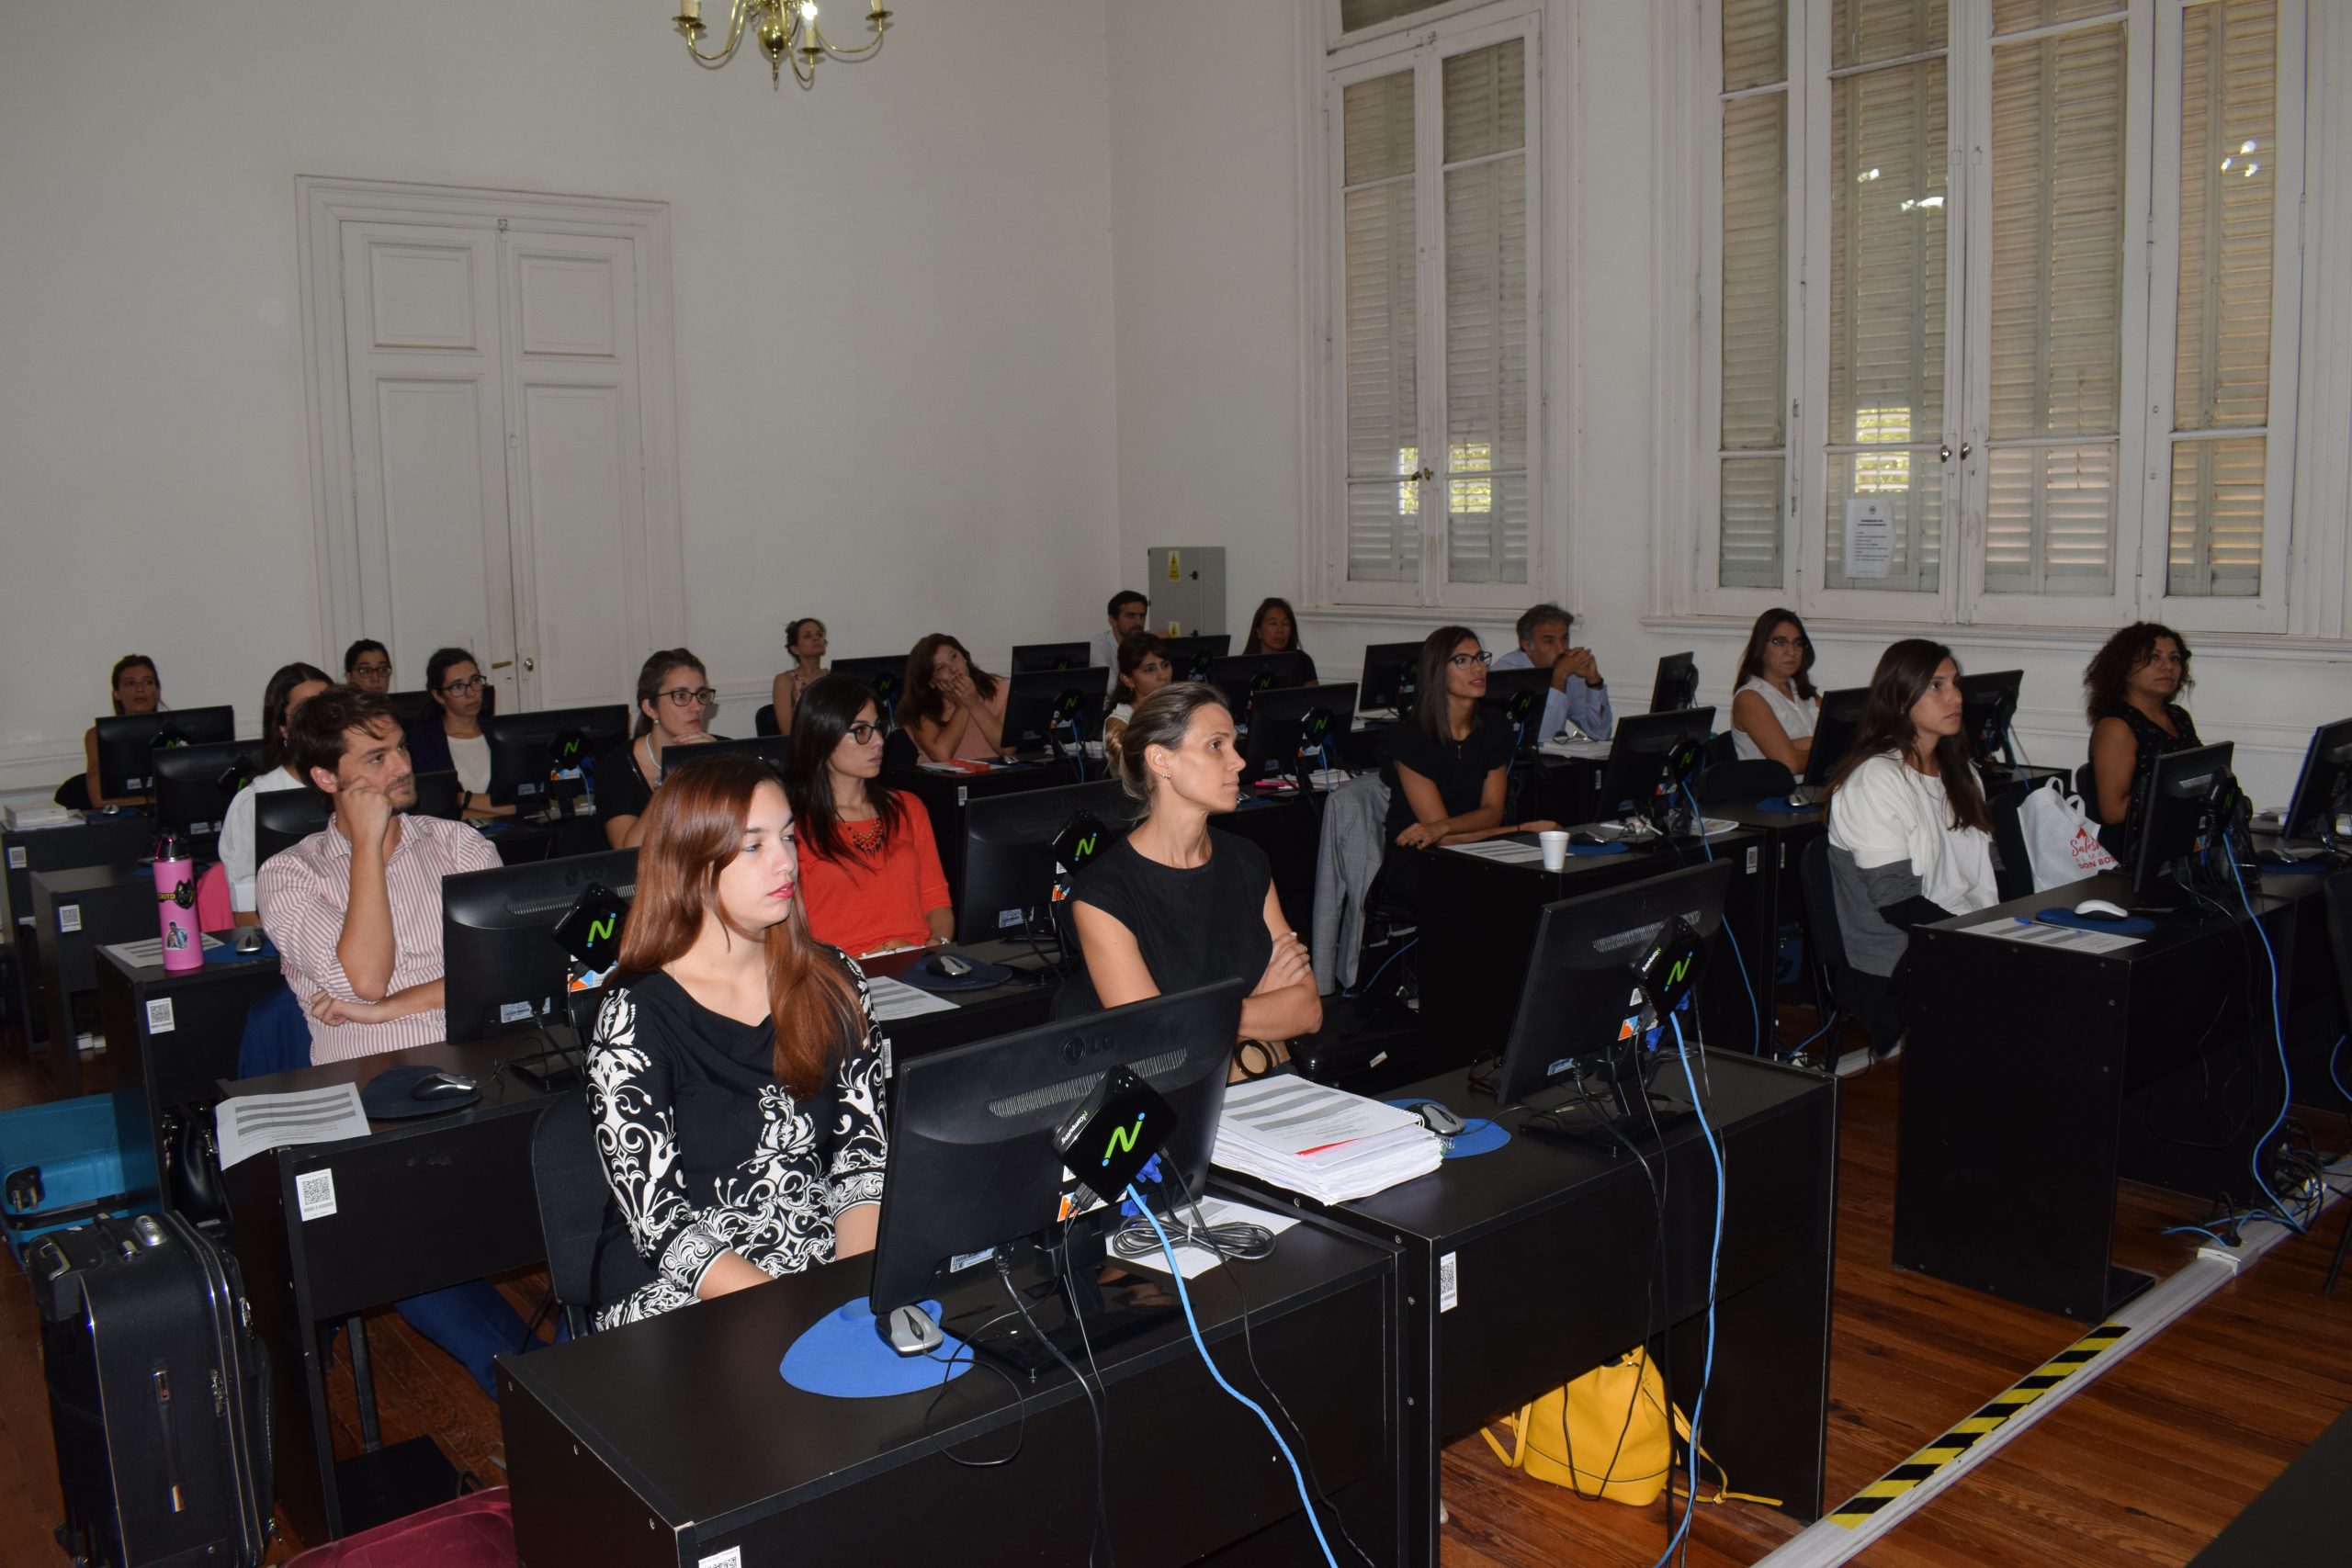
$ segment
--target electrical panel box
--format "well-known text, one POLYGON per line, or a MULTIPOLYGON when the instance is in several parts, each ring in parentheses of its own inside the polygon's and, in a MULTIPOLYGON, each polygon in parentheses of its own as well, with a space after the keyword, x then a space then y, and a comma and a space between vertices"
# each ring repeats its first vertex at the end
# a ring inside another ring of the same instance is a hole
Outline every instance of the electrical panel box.
POLYGON ((1148 628, 1163 636, 1214 636, 1228 632, 1226 588, 1226 552, 1223 547, 1155 547, 1147 550, 1147 579, 1137 589, 1150 597, 1148 628))

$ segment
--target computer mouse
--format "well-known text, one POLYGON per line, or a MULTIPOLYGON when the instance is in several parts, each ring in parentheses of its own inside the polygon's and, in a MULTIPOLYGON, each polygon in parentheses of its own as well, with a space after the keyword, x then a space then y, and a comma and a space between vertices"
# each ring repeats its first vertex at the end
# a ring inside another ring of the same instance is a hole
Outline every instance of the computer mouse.
POLYGON ((442 1070, 428 1074, 417 1081, 411 1089, 412 1098, 418 1100, 429 1100, 461 1098, 474 1093, 478 1087, 475 1080, 461 1074, 442 1070))
POLYGON ((902 1357, 922 1355, 938 1348, 943 1343, 943 1336, 937 1324, 922 1307, 910 1304, 896 1308, 876 1319, 876 1328, 894 1352, 902 1357))
POLYGON ((925 971, 933 976, 944 978, 960 978, 972 974, 974 966, 970 961, 953 953, 942 953, 932 956, 925 964, 925 971))
POLYGON ((247 925, 239 928, 234 935, 232 943, 234 951, 241 954, 250 955, 258 953, 265 944, 265 933, 260 926, 247 925))
POLYGON ((1422 1101, 1413 1107, 1415 1112, 1430 1131, 1442 1137, 1453 1137, 1463 1133, 1465 1124, 1462 1118, 1439 1101, 1422 1101))
POLYGON ((2084 918, 2109 920, 2122 920, 2132 918, 2128 910, 2110 902, 2099 899, 2086 899, 2074 906, 2074 913, 2084 918))
POLYGON ((1568 841, 1572 844, 1591 847, 1607 845, 1611 840, 1601 834, 1587 829, 1578 829, 1571 831, 1568 841))

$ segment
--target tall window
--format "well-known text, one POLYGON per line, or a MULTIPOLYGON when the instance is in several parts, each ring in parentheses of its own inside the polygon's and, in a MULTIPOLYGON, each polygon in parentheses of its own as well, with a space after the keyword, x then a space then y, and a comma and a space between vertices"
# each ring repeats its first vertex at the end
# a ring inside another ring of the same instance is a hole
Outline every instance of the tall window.
POLYGON ((1717 478, 1696 588, 1702 607, 1735 612, 1785 595, 1819 615, 2095 625, 2145 613, 2205 626, 2284 629, 2291 442, 2272 437, 2295 392, 2302 0, 1712 0, 1706 12, 1710 186, 1702 300, 1705 435, 1717 478))
POLYGON ((1317 519, 1327 604, 1489 607, 1523 601, 1537 568, 1535 418, 1540 403, 1532 285, 1538 267, 1539 23, 1532 10, 1489 7, 1336 51, 1326 76, 1325 127, 1330 152, 1330 351, 1325 400, 1332 411, 1333 515, 1317 519))

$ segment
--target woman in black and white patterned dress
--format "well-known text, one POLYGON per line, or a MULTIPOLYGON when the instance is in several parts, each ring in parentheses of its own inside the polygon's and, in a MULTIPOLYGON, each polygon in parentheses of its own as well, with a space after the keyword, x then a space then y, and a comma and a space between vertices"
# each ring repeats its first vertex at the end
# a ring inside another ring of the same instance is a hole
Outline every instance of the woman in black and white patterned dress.
POLYGON ((789 807, 773 773, 751 757, 713 755, 674 773, 650 804, 616 990, 603 1007, 589 1054, 589 1094, 605 1174, 616 1203, 596 1256, 596 1325, 607 1328, 872 1247, 887 1151, 881 1101, 886 1050, 860 971, 847 956, 810 940, 800 908, 789 807))

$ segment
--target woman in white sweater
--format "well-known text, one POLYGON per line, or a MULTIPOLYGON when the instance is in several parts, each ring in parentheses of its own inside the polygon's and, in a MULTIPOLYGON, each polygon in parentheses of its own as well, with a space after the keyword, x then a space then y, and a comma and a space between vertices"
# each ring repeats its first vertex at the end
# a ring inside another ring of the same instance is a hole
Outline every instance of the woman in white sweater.
POLYGON ((1948 647, 1924 639, 1905 639, 1889 647, 1880 660, 1852 750, 1831 782, 1828 858, 1853 1000, 1871 1034, 1871 1051, 1839 1062, 1841 1074, 1895 1055, 1905 1028, 1909 932, 1915 927, 1986 908, 1998 901, 1992 855, 1991 818, 1962 729, 1959 670, 1948 647))

